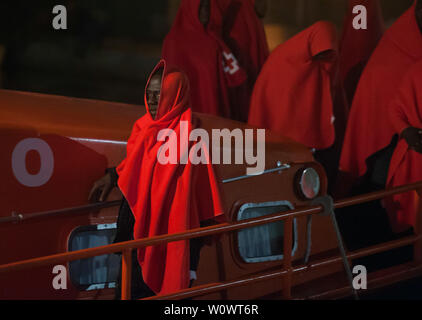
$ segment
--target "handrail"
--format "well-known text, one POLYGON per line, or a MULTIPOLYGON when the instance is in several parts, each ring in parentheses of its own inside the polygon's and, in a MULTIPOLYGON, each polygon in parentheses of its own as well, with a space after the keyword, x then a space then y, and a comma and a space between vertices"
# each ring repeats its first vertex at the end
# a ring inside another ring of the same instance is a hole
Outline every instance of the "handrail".
POLYGON ((12 215, 8 217, 0 217, 0 223, 13 222, 19 222, 25 220, 36 218, 56 215, 61 214, 75 213, 90 210, 88 211, 107 208, 117 206, 121 204, 121 200, 114 200, 116 201, 103 202, 99 202, 86 205, 66 208, 54 210, 32 213, 27 214, 23 214, 16 212, 12 212, 12 215))
POLYGON ((293 210, 285 212, 277 213, 263 217, 247 219, 238 222, 230 223, 224 223, 213 226, 193 229, 185 232, 175 233, 128 241, 92 248, 63 253, 37 258, 20 261, 7 264, 0 265, 0 273, 15 270, 20 270, 30 267, 39 267, 55 263, 59 263, 94 257, 95 256, 114 253, 121 252, 127 249, 132 249, 178 241, 209 236, 238 230, 283 220, 288 218, 285 214, 289 214, 294 217, 310 214, 318 213, 322 211, 322 206, 316 206, 299 210, 293 210))
POLYGON ((357 205, 363 203, 381 199, 390 196, 420 189, 422 189, 422 181, 414 183, 382 190, 369 193, 364 195, 360 195, 336 201, 334 205, 336 210, 348 206, 357 205))
MULTIPOLYGON (((142 300, 162 300, 185 299, 217 292, 223 289, 228 289, 234 287, 246 285, 252 283, 268 280, 288 275, 288 270, 284 267, 282 270, 269 273, 255 275, 252 277, 229 281, 203 285, 192 288, 182 290, 176 293, 163 295, 158 295, 144 299, 142 300)), ((347 259, 354 259, 383 252, 414 243, 422 239, 422 235, 417 236, 410 236, 403 239, 391 241, 381 246, 377 245, 351 252, 347 254, 347 259)), ((307 265, 296 266, 291 269, 291 273, 296 274, 336 264, 342 264, 342 258, 340 255, 335 257, 323 259, 311 262, 307 265)))
POLYGON ((252 178, 257 176, 261 176, 267 174, 275 172, 280 172, 291 168, 291 164, 285 163, 286 164, 282 164, 279 160, 277 163, 277 167, 265 170, 259 174, 255 175, 244 175, 231 178, 229 178, 222 180, 223 185, 224 184, 233 182, 246 179, 252 178))
MULTIPOLYGON (((255 218, 229 223, 224 223, 209 227, 193 229, 186 232, 182 232, 174 234, 157 236, 143 239, 129 241, 98 247, 69 252, 31 259, 0 265, 0 273, 22 270, 28 268, 39 267, 59 263, 88 258, 95 256, 119 252, 123 252, 122 267, 122 277, 125 281, 122 284, 122 298, 130 298, 130 257, 132 249, 177 241, 214 235, 248 228, 261 225, 283 220, 296 218, 302 216, 321 213, 323 209, 322 206, 313 206, 277 213, 262 217, 255 218)), ((385 190, 341 200, 334 203, 334 208, 340 208, 379 199, 396 194, 398 194, 413 190, 422 189, 422 181, 416 183, 392 188, 385 190)), ((397 240, 389 244, 402 246, 403 241, 397 240)), ((422 240, 421 235, 411 239, 411 243, 422 240)), ((285 272, 295 271, 291 268, 285 272)), ((376 247, 383 247, 381 244, 376 247)), ((374 251, 366 252, 369 254, 374 251)), ((352 256, 349 252, 348 256, 352 256)))

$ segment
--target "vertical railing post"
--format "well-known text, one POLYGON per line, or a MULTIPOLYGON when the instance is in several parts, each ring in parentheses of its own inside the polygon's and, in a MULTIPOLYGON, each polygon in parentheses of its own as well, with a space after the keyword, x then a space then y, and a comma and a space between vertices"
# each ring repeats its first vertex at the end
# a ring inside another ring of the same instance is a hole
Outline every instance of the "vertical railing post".
POLYGON ((287 300, 291 299, 292 275, 292 240, 293 236, 292 232, 293 226, 293 218, 289 217, 285 220, 284 227, 284 254, 283 261, 284 269, 288 272, 283 278, 283 298, 287 300))
POLYGON ((132 249, 125 249, 122 253, 122 271, 121 292, 121 300, 130 300, 131 298, 131 286, 132 264, 132 249))
MULTIPOLYGON (((416 235, 421 235, 422 233, 422 190, 418 190, 417 192, 419 197, 418 198, 418 207, 415 224, 415 229, 414 231, 416 235)), ((414 260, 416 264, 421 264, 422 262, 422 239, 420 239, 415 242, 414 247, 414 260)))

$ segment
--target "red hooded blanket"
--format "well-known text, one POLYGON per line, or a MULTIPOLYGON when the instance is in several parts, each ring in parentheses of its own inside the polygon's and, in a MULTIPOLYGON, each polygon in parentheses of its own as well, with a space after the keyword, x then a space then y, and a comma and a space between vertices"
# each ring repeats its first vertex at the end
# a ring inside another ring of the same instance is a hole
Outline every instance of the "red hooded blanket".
MULTIPOLYGON (((422 63, 419 61, 405 77, 397 95, 390 106, 390 118, 396 132, 400 135, 403 130, 409 127, 414 127, 422 129, 422 63)), ((393 156, 390 165, 387 186, 392 187, 422 181, 422 154, 410 149, 405 139, 400 139, 393 156)), ((392 227, 395 232, 402 232, 411 227, 415 227, 418 199, 416 192, 410 192, 394 196, 384 201, 389 214, 392 227)))
POLYGON ((246 73, 233 53, 223 40, 223 20, 229 4, 228 0, 210 0, 210 17, 206 28, 200 23, 199 16, 200 0, 182 0, 181 4, 173 25, 163 44, 162 57, 170 64, 176 66, 187 73, 191 85, 192 105, 193 111, 202 112, 225 117, 234 118, 234 112, 230 103, 229 88, 240 86, 246 83, 247 77, 246 73))
POLYGON ((349 105, 351 105, 355 90, 363 70, 372 53, 375 49, 385 30, 380 3, 379 0, 349 0, 349 5, 348 12, 345 19, 340 49, 340 77, 345 89, 348 99, 349 105), (366 6, 367 12, 367 29, 355 29, 353 23, 357 15, 353 10, 358 5, 366 6))
POLYGON ((389 120, 387 109, 396 92, 402 80, 403 76, 410 67, 422 57, 422 36, 415 17, 415 4, 405 14, 400 17, 390 29, 386 31, 378 46, 369 61, 363 73, 356 91, 348 122, 340 163, 340 170, 352 181, 366 173, 366 159, 376 152, 389 145, 391 139, 395 132, 389 120))
MULTIPOLYGON (((192 128, 192 116, 189 98, 189 83, 187 78, 182 72, 166 67, 165 61, 161 61, 154 70, 148 81, 147 87, 153 74, 160 68, 164 68, 159 104, 155 121, 151 116, 149 112, 136 122, 127 145, 127 156, 117 169, 119 177, 118 185, 128 202, 135 217, 134 234, 134 239, 137 239, 180 232, 199 227, 199 221, 211 219, 222 214, 217 185, 214 175, 212 165, 195 166, 190 163, 186 164, 161 164, 158 160, 158 153, 165 142, 156 140, 158 133, 163 130, 173 129, 178 137, 189 133, 192 128), (185 121, 189 126, 188 132, 182 132, 181 121, 185 121), (201 210, 197 209, 196 202, 200 202, 201 210), (198 184, 193 186, 194 180, 198 184)), ((138 250, 138 260, 141 266, 145 283, 156 293, 168 293, 188 287, 189 279, 189 241, 180 241, 157 246, 149 247, 138 250)), ((187 146, 180 146, 179 157, 187 152, 187 146)), ((148 112, 148 103, 145 95, 145 104, 148 112)))
POLYGON ((269 55, 269 50, 265 32, 262 22, 258 17, 255 11, 255 0, 231 0, 225 17, 224 28, 225 41, 233 51, 234 55, 238 58, 240 65, 244 67, 248 77, 247 82, 243 85, 234 89, 230 96, 235 115, 235 119, 246 122, 248 118, 250 101, 250 97, 252 93, 255 82, 265 62, 269 55))
POLYGON ((332 89, 336 66, 337 48, 337 40, 334 26, 328 22, 319 22, 277 47, 267 60, 258 78, 253 92, 249 117, 249 123, 256 126, 266 128, 284 135, 311 148, 326 149, 333 145, 335 138, 333 103, 332 89), (328 51, 328 57, 318 59, 317 55, 328 51))

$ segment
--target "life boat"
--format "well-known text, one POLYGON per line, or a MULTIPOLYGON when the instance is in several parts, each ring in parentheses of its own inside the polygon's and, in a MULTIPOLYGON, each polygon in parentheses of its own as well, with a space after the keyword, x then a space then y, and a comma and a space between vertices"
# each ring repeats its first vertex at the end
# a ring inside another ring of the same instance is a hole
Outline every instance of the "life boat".
MULTIPOLYGON (((350 252, 344 245, 333 215, 335 209, 382 198, 387 195, 422 188, 422 183, 381 191, 358 197, 333 202, 327 193, 327 180, 323 167, 315 161, 311 150, 285 137, 269 132, 265 133, 265 171, 255 175, 245 175, 246 165, 234 164, 214 165, 227 222, 177 234, 113 244, 121 195, 115 188, 106 202, 90 204, 87 198, 93 183, 104 174, 106 168, 118 165, 125 156, 125 147, 134 122, 146 112, 143 106, 4 90, 0 90, 0 128, 2 181, 0 185, 0 299, 114 299, 116 280, 122 266, 122 299, 130 299, 130 267, 131 251, 140 246, 197 237, 207 237, 212 240, 202 248, 196 279, 191 288, 165 296, 156 296, 152 299, 293 299, 342 298, 353 294, 350 272, 350 260, 407 245, 412 245, 415 253, 412 260, 368 275, 368 288, 378 288, 422 275, 422 244, 421 227, 409 237, 350 252), (58 265, 66 271, 66 288, 55 288, 54 283, 58 265)), ((197 114, 201 128, 210 133, 214 129, 252 129, 246 124, 204 114, 197 114)))

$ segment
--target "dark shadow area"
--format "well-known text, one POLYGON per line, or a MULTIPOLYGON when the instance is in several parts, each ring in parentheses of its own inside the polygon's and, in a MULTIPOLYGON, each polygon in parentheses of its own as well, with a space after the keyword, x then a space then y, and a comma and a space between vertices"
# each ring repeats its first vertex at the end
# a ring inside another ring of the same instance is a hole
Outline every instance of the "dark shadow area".
POLYGON ((364 300, 422 300, 422 294, 421 290, 422 286, 422 278, 417 278, 419 279, 414 279, 397 284, 388 287, 378 291, 370 294, 366 294, 362 295, 361 299, 364 300))
POLYGON ((50 0, 30 1, 14 1, 9 0, 0 2, 0 48, 3 53, 0 84, 2 88, 17 90, 130 103, 143 104, 143 90, 147 76, 160 57, 162 41, 169 28, 167 8, 167 0, 145 1, 127 0, 123 3, 109 0, 69 0, 58 3, 50 0), (67 30, 55 30, 52 24, 54 17, 58 15, 51 12, 56 4, 65 5, 67 13, 67 30))
MULTIPOLYGON (((378 200, 358 205, 351 206, 336 210, 336 217, 346 246, 349 251, 353 251, 406 237, 413 234, 413 229, 408 230, 400 234, 396 234, 392 231, 386 210, 382 207, 381 202, 378 200)), ((387 178, 389 164, 398 140, 397 135, 392 138, 390 145, 376 153, 367 159, 367 163, 368 171, 362 182, 353 189, 350 196, 356 196, 385 189, 387 178)), ((413 245, 404 247, 366 257, 353 260, 353 265, 364 265, 370 273, 371 272, 408 262, 413 259, 413 245)))

